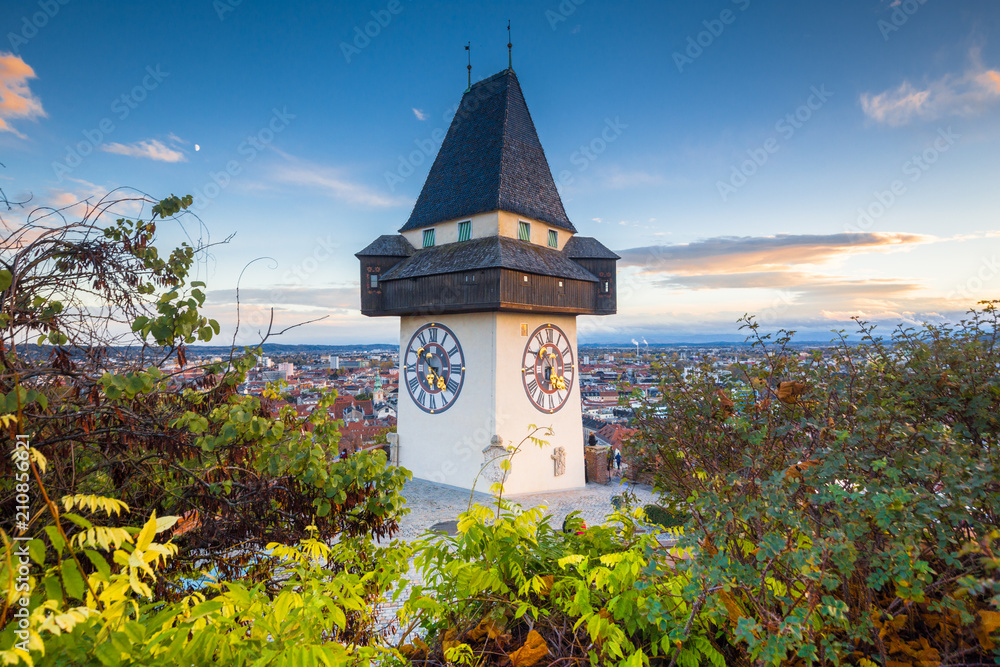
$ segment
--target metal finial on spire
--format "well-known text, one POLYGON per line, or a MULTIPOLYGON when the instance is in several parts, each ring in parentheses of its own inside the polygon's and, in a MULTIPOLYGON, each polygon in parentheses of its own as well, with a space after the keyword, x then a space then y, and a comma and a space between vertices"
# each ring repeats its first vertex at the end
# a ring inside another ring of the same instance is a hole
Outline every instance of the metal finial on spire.
POLYGON ((510 21, 509 19, 507 28, 508 32, 508 44, 507 44, 509 55, 509 64, 508 69, 513 71, 512 64, 512 51, 511 28, 510 21))
POLYGON ((468 63, 467 67, 468 73, 468 84, 467 93, 471 88, 471 72, 472 68, 471 63, 471 40, 465 47, 465 49, 468 53, 468 63))

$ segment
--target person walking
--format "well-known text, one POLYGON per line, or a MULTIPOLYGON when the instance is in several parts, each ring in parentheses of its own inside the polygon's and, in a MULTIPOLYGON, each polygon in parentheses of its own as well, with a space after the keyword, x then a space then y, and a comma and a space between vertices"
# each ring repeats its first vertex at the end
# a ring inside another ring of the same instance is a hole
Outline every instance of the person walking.
POLYGON ((621 454, 620 450, 616 449, 615 452, 615 466, 620 473, 621 469, 621 454))

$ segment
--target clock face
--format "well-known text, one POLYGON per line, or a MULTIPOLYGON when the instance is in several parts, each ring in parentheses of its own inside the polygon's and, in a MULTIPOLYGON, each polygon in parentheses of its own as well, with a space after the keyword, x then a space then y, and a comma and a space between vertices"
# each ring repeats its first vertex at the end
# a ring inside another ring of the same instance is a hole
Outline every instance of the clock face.
POLYGON ((561 409, 569 397, 575 380, 575 369, 572 348, 570 340, 563 331, 553 324, 544 324, 536 329, 529 339, 524 350, 522 365, 522 376, 524 389, 531 403, 540 411, 551 414, 561 409))
POLYGON ((418 407, 425 412, 435 414, 445 411, 453 405, 460 393, 463 385, 465 370, 464 354, 458 339, 450 329, 438 323, 430 323, 417 328, 403 354, 403 381, 411 398, 418 407))

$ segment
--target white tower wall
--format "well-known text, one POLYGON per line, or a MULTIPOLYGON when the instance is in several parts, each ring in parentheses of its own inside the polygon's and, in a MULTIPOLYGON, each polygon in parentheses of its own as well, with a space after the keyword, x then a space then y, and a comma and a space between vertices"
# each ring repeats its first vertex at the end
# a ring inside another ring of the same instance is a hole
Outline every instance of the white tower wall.
MULTIPOLYGON (((537 410, 525 394, 521 372, 524 348, 536 328, 547 323, 555 324, 569 337, 577 369, 576 317, 566 315, 490 312, 470 314, 446 315, 433 319, 424 316, 405 316, 401 318, 400 343, 402 353, 416 329, 429 322, 438 322, 450 328, 458 338, 465 355, 466 372, 461 393, 448 410, 431 415, 419 409, 402 385, 398 404, 399 463, 413 472, 414 477, 469 490, 484 464, 483 450, 489 446, 494 435, 499 435, 506 444, 518 444, 530 431, 529 425, 552 426, 552 436, 538 435, 551 443, 543 448, 526 441, 512 461, 512 470, 505 483, 505 496, 577 488, 585 486, 580 393, 578 385, 578 370, 574 375, 570 393, 561 409, 551 415, 537 410), (563 447, 565 454, 565 473, 556 477, 553 456, 556 447, 563 447)), ((487 492, 492 481, 481 475, 475 489, 487 492)))

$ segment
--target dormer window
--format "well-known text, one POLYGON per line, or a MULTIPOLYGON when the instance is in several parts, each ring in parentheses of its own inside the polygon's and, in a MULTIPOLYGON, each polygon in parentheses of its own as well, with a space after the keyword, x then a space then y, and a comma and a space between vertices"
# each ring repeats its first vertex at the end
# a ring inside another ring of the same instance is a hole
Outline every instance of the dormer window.
POLYGON ((471 240, 471 221, 464 221, 458 223, 458 240, 459 242, 471 240))
POLYGON ((433 228, 423 230, 423 248, 427 248, 435 246, 435 229, 433 228))
POLYGON ((548 230, 548 246, 552 248, 558 248, 558 233, 554 230, 548 230))
POLYGON ((518 226, 518 240, 530 242, 531 240, 531 236, 530 223, 523 221, 519 221, 518 226))

